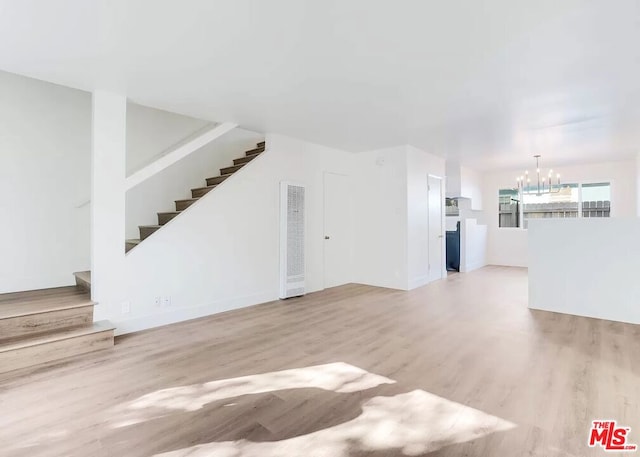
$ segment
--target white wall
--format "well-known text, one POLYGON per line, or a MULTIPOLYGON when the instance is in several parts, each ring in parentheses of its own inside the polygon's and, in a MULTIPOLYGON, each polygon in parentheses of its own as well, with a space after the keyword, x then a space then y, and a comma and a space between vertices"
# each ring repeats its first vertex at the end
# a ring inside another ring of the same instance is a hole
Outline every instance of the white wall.
MULTIPOLYGON (((74 284, 73 272, 90 269, 90 230, 91 94, 8 73, 0 72, 0 187, 3 197, 0 207, 8 217, 0 229, 2 259, 0 263, 0 292, 47 288, 74 284)), ((157 224, 156 212, 174 210, 173 200, 190 197, 190 188, 204 186, 206 177, 217 175, 220 167, 232 165, 232 159, 242 155, 264 137, 255 133, 237 129, 127 193, 126 237, 139 238, 137 225, 157 224)), ((210 124, 205 121, 129 103, 127 107, 127 175, 145 165, 166 149, 210 124)))
POLYGON ((477 211, 482 210, 482 195, 483 177, 481 173, 471 168, 461 166, 457 160, 446 160, 445 169, 447 181, 446 190, 446 196, 454 198, 464 198, 470 200, 469 209, 477 211))
POLYGON ((109 317, 117 326, 119 334, 273 300, 278 297, 279 251, 279 183, 284 180, 304 183, 306 187, 306 292, 321 290, 324 283, 323 176, 326 171, 351 176, 352 190, 353 214, 345 223, 354 235, 354 253, 345 253, 345 261, 353 264, 355 282, 405 289, 422 284, 410 283, 409 271, 420 277, 424 275, 428 261, 427 231, 420 230, 421 224, 408 223, 425 216, 426 190, 422 188, 428 174, 444 173, 444 160, 408 146, 358 154, 352 154, 278 135, 267 135, 267 152, 204 197, 187 211, 126 256, 126 298, 131 304, 131 313, 123 313, 118 303, 110 304, 109 317), (170 297, 171 304, 156 306, 155 297, 170 297))
POLYGON ((445 178, 445 160, 432 154, 426 152, 412 146, 408 146, 406 151, 407 161, 407 257, 408 267, 406 289, 412 289, 427 284, 429 280, 429 210, 427 188, 428 176, 431 175, 442 178, 442 196, 441 200, 442 214, 441 226, 443 236, 441 245, 443 262, 440 266, 434 264, 431 268, 440 268, 442 277, 446 277, 445 200, 446 183, 445 178))
MULTIPOLYGON (((445 164, 443 159, 411 146, 401 146, 354 154, 354 272, 355 282, 383 287, 407 290, 427 283, 429 259, 427 178, 429 174, 444 178, 445 164)), ((443 276, 447 274, 444 259, 445 241, 443 236, 443 276)), ((444 228, 444 188, 446 184, 443 179, 442 203, 444 228)))
MULTIPOLYGON (((487 259, 489 264, 498 265, 527 267, 528 263, 527 231, 519 228, 498 228, 498 191, 502 188, 511 188, 515 186, 515 178, 523 173, 521 169, 484 174, 483 197, 484 214, 488 229, 488 250, 487 259)), ((636 163, 632 160, 609 162, 562 167, 556 170, 561 174, 564 183, 580 182, 611 182, 611 217, 635 217, 637 205, 636 184, 636 163)))
POLYGON ((91 99, 88 93, 0 71, 0 196, 0 207, 3 217, 0 227, 0 293, 69 285, 74 283, 72 272, 88 268, 89 263, 89 223, 91 124, 91 99))
POLYGON ((640 324, 640 307, 637 302, 640 295, 640 283, 637 279, 637 274, 640 269, 640 219, 633 219, 531 220, 529 226, 530 259, 529 272, 529 308, 631 323, 640 324))
POLYGON ((208 126, 213 126, 210 122, 133 103, 128 101, 127 105, 126 134, 127 149, 126 166, 126 175, 128 176, 152 162, 160 155, 167 152, 171 147, 181 143, 184 139, 208 126))
POLYGON ((461 220, 459 216, 449 216, 445 218, 445 227, 446 231, 456 231, 457 227, 457 223, 461 220))
MULTIPOLYGON (((175 200, 191 198, 191 189, 206 186, 206 178, 220 175, 220 168, 233 166, 233 159, 243 157, 246 151, 256 147, 256 143, 264 139, 263 135, 252 131, 236 128, 133 188, 128 191, 126 197, 126 238, 139 238, 139 225, 157 225, 157 212, 175 211, 175 200)), ((170 113, 160 119, 164 121, 157 124, 150 122, 144 122, 144 116, 148 115, 154 121, 160 117, 154 110, 138 108, 135 112, 137 117, 143 117, 142 121, 138 120, 133 125, 145 124, 146 128, 128 133, 128 144, 142 144, 140 137, 153 136, 153 131, 169 130, 174 132, 174 137, 179 136, 178 131, 187 136, 181 117, 170 113)), ((158 148, 158 152, 162 150, 158 142, 153 142, 158 148)), ((150 147, 146 145, 144 150, 149 151, 150 147)), ((138 154, 133 149, 132 154, 138 154)))
POLYGON ((445 172, 447 180, 446 183, 446 197, 456 198, 461 196, 462 189, 461 178, 461 167, 458 161, 449 159, 445 161, 445 172))
POLYGON ((468 218, 461 221, 460 246, 460 272, 466 273, 487 265, 487 241, 488 233, 486 225, 479 225, 476 219, 470 219, 468 218))
POLYGON ((483 181, 481 173, 468 167, 460 167, 461 196, 470 200, 470 209, 476 211, 481 211, 483 208, 483 200, 482 193, 483 181))
POLYGON ((124 264, 125 256, 122 246, 125 233, 125 192, 126 142, 126 123, 127 101, 125 96, 102 91, 97 91, 92 94, 91 208, 91 299, 98 304, 94 310, 94 320, 98 321, 105 318, 107 309, 106 303, 122 303, 124 299, 120 285, 124 279, 124 264))
POLYGON ((353 189, 354 193, 354 282, 406 290, 408 273, 407 250, 407 169, 406 146, 396 147, 359 153, 354 155, 353 189))
POLYGON ((277 135, 268 135, 267 151, 194 205, 185 214, 171 222, 126 256, 126 295, 131 304, 131 313, 123 314, 117 304, 112 304, 109 311, 111 320, 117 325, 119 334, 276 299, 278 295, 279 251, 279 183, 284 180, 300 182, 306 184, 306 275, 308 292, 323 289, 323 173, 327 171, 351 175, 352 154, 277 135), (171 296, 171 306, 156 307, 155 296, 171 296))

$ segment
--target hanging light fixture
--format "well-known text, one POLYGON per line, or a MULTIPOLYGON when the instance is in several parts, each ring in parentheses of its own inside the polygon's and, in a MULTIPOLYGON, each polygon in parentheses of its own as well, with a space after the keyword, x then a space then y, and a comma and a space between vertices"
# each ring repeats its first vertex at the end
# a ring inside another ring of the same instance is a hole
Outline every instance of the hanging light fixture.
POLYGON ((532 184, 528 169, 523 176, 517 177, 517 185, 519 190, 526 194, 533 194, 540 196, 544 194, 557 193, 561 191, 560 180, 560 174, 553 175, 553 170, 550 169, 547 177, 541 176, 541 172, 539 164, 540 155, 535 155, 534 157, 536 161, 536 171, 534 181, 532 184), (556 184, 553 183, 555 177, 556 184))

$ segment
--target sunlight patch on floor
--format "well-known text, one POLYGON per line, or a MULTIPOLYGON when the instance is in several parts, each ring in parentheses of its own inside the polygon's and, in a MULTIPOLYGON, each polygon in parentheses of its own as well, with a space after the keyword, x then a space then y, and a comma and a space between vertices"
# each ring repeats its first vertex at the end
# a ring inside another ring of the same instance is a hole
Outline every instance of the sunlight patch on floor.
POLYGON ((159 390, 142 396, 112 409, 108 415, 117 418, 112 427, 122 427, 165 416, 177 411, 195 411, 212 402, 240 396, 292 389, 317 388, 340 393, 350 393, 366 390, 384 384, 392 384, 396 382, 385 377, 370 373, 347 363, 337 362, 323 365, 306 367, 226 379, 204 383, 159 390))
POLYGON ((311 433, 279 441, 254 442, 245 440, 214 442, 160 454, 155 457, 279 457, 287 455, 311 457, 347 457, 353 451, 399 451, 408 456, 415 456, 435 451, 449 445, 470 441, 497 432, 515 428, 515 424, 472 408, 421 390, 413 391, 389 397, 377 396, 363 402, 362 412, 358 417, 347 422, 311 433))

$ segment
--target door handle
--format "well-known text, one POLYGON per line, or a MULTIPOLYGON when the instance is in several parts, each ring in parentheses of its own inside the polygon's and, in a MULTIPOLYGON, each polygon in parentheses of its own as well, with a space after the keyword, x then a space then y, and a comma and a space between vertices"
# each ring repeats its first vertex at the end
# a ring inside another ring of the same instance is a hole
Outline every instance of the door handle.
POLYGON ((329 240, 330 238, 330 237, 325 235, 324 238, 325 240, 329 240))

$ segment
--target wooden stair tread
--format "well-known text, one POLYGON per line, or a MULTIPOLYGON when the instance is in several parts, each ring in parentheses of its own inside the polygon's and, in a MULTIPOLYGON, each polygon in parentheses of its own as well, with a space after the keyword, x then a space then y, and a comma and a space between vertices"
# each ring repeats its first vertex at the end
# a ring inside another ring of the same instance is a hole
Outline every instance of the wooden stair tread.
POLYGON ((162 227, 161 225, 142 225, 138 227, 141 228, 143 228, 158 229, 162 227))
MULTIPOLYGON (((217 187, 217 183, 216 185, 207 186, 195 188, 190 189, 193 191, 194 190, 201 190, 212 189, 216 187, 217 187)), ((196 200, 194 199, 200 198, 198 197, 196 198, 192 198, 192 199, 196 200)))
POLYGON ((175 202, 188 202, 195 201, 199 200, 200 197, 196 198, 191 198, 185 199, 175 200, 175 202))
POLYGON ((77 337, 114 330, 116 328, 108 321, 104 320, 95 322, 90 326, 73 328, 62 331, 55 331, 33 337, 26 337, 5 342, 0 345, 0 353, 26 348, 77 337))
POLYGON ((245 164, 251 161, 256 157, 260 155, 262 153, 258 153, 247 156, 246 156, 239 158, 233 160, 234 165, 245 164))
POLYGON ((170 222, 182 213, 182 211, 178 210, 177 211, 165 212, 158 212, 157 214, 158 224, 163 226, 170 222))
POLYGON ((207 186, 220 184, 223 181, 227 179, 233 175, 235 173, 229 173, 225 174, 221 174, 217 176, 206 178, 207 186), (214 181, 210 185, 209 181, 214 181))
POLYGON ((127 243, 132 244, 136 244, 136 245, 140 243, 142 241, 139 239, 128 239, 124 242, 127 243))
POLYGON ((192 198, 200 198, 207 194, 211 191, 216 187, 219 185, 217 184, 213 184, 208 186, 196 188, 192 188, 191 191, 192 198))
MULTIPOLYGON (((216 185, 212 185, 210 186, 206 186, 194 188, 190 189, 192 190, 197 190, 212 189, 218 186, 216 185)), ((194 199, 198 199, 196 198, 191 198, 194 199)))
POLYGON ((220 169, 221 175, 230 174, 234 173, 239 170, 246 165, 247 162, 243 163, 242 163, 227 167, 222 168, 220 169))
POLYGON ((20 292, 0 295, 0 319, 4 319, 62 310, 94 305, 90 298, 89 294, 80 290, 75 286, 57 288, 34 291, 20 292))

